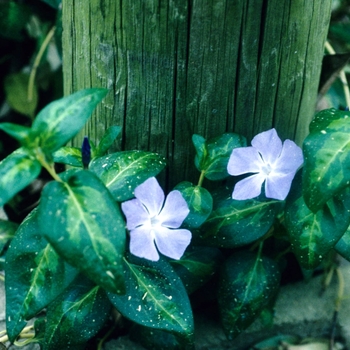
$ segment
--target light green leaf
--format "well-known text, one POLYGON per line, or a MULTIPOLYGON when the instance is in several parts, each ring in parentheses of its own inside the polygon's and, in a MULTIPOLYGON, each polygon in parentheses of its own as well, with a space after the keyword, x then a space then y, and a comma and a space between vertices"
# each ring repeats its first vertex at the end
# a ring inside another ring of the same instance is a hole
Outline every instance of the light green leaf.
POLYGON ((275 296, 279 288, 280 276, 280 271, 276 262, 260 254, 255 254, 243 251, 232 254, 222 267, 218 293, 218 301, 222 324, 225 332, 229 339, 233 339, 245 329, 258 317, 261 312, 271 301, 275 296))
POLYGON ((179 190, 186 201, 188 205, 190 212, 183 223, 183 226, 189 228, 197 228, 203 224, 210 214, 212 210, 213 204, 213 200, 211 194, 204 188, 199 186, 195 186, 189 182, 182 182, 176 186, 175 190, 179 190))
POLYGON ((350 130, 350 112, 331 109, 318 113, 313 121, 310 125, 310 133, 304 142, 303 147, 304 154, 303 183, 303 191, 305 202, 310 209, 315 213, 330 199, 338 192, 350 184, 350 140, 349 136, 350 130))
POLYGON ((4 85, 6 96, 7 101, 11 108, 20 113, 32 118, 34 117, 38 102, 38 94, 36 86, 34 84, 32 95, 30 99, 28 98, 28 94, 29 74, 23 73, 16 73, 9 75, 5 78, 4 85))
POLYGON ((54 152, 63 146, 79 132, 91 115, 96 106, 98 105, 108 92, 106 89, 94 88, 96 89, 85 89, 51 103, 41 110, 35 119, 32 126, 32 139, 37 138, 39 147, 48 152, 54 152))
POLYGON ((36 212, 35 210, 23 221, 10 245, 6 255, 6 278, 5 282, 6 292, 6 309, 7 331, 11 341, 13 341, 21 331, 26 324, 26 320, 34 316, 45 307, 53 300, 69 285, 76 275, 77 271, 64 262, 57 254, 50 245, 40 234, 37 221, 36 212))
POLYGON ((155 153, 140 151, 124 151, 122 152, 118 152, 98 158, 95 158, 90 164, 89 169, 95 173, 102 181, 113 195, 114 199, 121 202, 130 199, 134 196, 134 189, 149 178, 157 175, 166 165, 165 159, 159 155, 155 153))
POLYGON ((0 130, 2 130, 14 138, 18 141, 23 145, 25 145, 28 143, 31 129, 27 127, 21 125, 10 123, 0 123, 0 130))
POLYGON ((58 253, 69 263, 81 271, 97 284, 110 291, 117 293, 124 293, 124 281, 122 259, 124 253, 126 236, 125 223, 119 208, 109 192, 100 180, 92 172, 82 170, 66 174, 66 183, 56 182, 51 182, 43 189, 39 210, 39 221, 40 229, 45 238, 49 241, 58 253))
POLYGON ((121 127, 117 126, 110 126, 106 131, 98 145, 96 149, 95 154, 93 154, 93 157, 100 157, 104 155, 112 145, 115 140, 120 133, 121 131, 121 127))
POLYGON ((141 325, 152 328, 163 330, 180 335, 189 341, 193 338, 193 331, 194 331, 192 311, 186 291, 178 276, 167 262, 162 259, 156 262, 152 262, 145 259, 140 259, 130 255, 129 261, 124 261, 126 281, 126 294, 121 296, 108 293, 109 299, 122 315, 131 320, 141 325))
POLYGON ((100 330, 107 320, 110 314, 111 305, 106 294, 101 287, 92 284, 94 283, 80 275, 73 282, 63 293, 48 306, 47 311, 47 323, 45 329, 44 350, 70 349, 74 350, 79 349, 85 349, 86 342, 94 336, 100 330))
POLYGON ((53 158, 54 162, 82 168, 82 156, 81 149, 76 147, 72 147, 64 146, 66 147, 62 147, 53 153, 53 158))
POLYGON ((4 205, 8 201, 16 194, 23 189, 33 181, 40 173, 41 169, 41 165, 37 160, 33 159, 22 149, 19 149, 12 153, 0 162, 0 206, 4 205))

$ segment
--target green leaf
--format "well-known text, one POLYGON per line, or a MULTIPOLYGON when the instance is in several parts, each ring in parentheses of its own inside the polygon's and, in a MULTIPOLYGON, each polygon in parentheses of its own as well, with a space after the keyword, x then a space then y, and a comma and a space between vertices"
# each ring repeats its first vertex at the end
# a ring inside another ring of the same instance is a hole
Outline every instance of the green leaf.
POLYGON ((135 324, 130 331, 130 339, 142 345, 147 349, 158 350, 194 350, 194 343, 189 339, 185 339, 175 334, 170 333, 165 331, 159 330, 153 328, 145 327, 135 324))
POLYGON ((29 100, 28 93, 29 75, 25 73, 17 73, 6 76, 4 83, 4 87, 6 94, 6 98, 8 103, 12 109, 20 113, 32 118, 34 117, 38 102, 38 94, 36 86, 34 84, 32 96, 29 100))
POLYGON ((39 210, 39 224, 42 233, 60 255, 69 263, 84 273, 97 284, 110 291, 117 293, 124 293, 124 281, 122 259, 124 254, 126 234, 125 229, 125 223, 119 208, 109 192, 99 179, 92 172, 82 170, 67 174, 66 183, 53 181, 43 189, 39 210))
POLYGON ((223 258, 221 251, 219 249, 210 247, 200 247, 196 246, 187 250, 181 258, 180 260, 172 260, 171 263, 175 271, 181 279, 189 295, 208 282, 217 270, 222 262, 223 258))
POLYGON ((197 153, 195 160, 195 164, 198 170, 204 173, 205 177, 210 180, 221 180, 229 176, 227 169, 228 161, 233 149, 239 147, 246 147, 246 139, 238 134, 232 133, 227 133, 220 136, 204 142, 204 139, 198 135, 193 135, 192 140, 195 146, 197 153))
POLYGON ((23 189, 33 181, 40 173, 41 169, 41 165, 37 160, 33 159, 26 153, 21 148, 12 153, 0 162, 0 206, 4 205, 8 201, 16 194, 23 189))
POLYGON ((245 329, 258 317, 261 312, 271 301, 275 296, 279 288, 280 274, 277 263, 269 258, 260 255, 242 251, 234 254, 226 260, 222 268, 218 294, 218 300, 222 324, 225 332, 228 338, 232 339, 238 335, 245 329))
POLYGON ((120 133, 121 131, 121 127, 117 126, 110 126, 106 131, 98 145, 96 149, 95 154, 93 154, 93 157, 100 157, 104 155, 112 145, 115 140, 120 133))
POLYGON ((72 147, 64 146, 66 147, 62 147, 53 153, 53 158, 54 162, 82 168, 82 156, 81 149, 76 147, 72 147))
POLYGON ((0 130, 2 130, 14 138, 18 141, 23 145, 26 145, 29 140, 31 128, 20 125, 11 123, 0 123, 0 130))
POLYGON ((348 227, 344 234, 336 244, 334 248, 339 254, 347 260, 350 261, 350 228, 348 227))
POLYGON ((39 140, 39 146, 44 150, 48 152, 53 152, 63 146, 79 132, 91 115, 96 106, 98 105, 108 92, 106 89, 94 88, 96 89, 85 89, 51 103, 41 110, 35 119, 32 126, 33 137, 39 140))
POLYGON ((73 282, 59 297, 48 306, 47 311, 47 322, 45 330, 44 350, 69 349, 85 349, 85 343, 91 338, 100 330, 107 320, 110 314, 111 305, 106 294, 102 288, 93 284, 92 282, 80 275, 73 282))
POLYGON ((56 9, 60 9, 59 8, 61 4, 62 0, 41 0, 43 1, 51 6, 56 9))
POLYGON ((343 235, 350 223, 350 215, 349 211, 350 201, 350 188, 347 188, 327 202, 323 207, 315 213, 310 210, 306 204, 301 192, 301 180, 298 174, 293 183, 292 195, 287 199, 285 211, 285 221, 289 239, 292 249, 300 264, 304 269, 311 270, 317 267, 324 258, 336 244, 343 235))
POLYGON ((321 209, 325 203, 344 187, 349 185, 350 181, 350 140, 349 136, 350 130, 350 112, 331 109, 318 113, 313 121, 310 125, 310 133, 303 143, 304 159, 305 159, 303 173, 303 191, 306 204, 314 213, 321 209))
POLYGON ((190 341, 193 337, 194 329, 192 311, 186 291, 181 281, 170 265, 164 259, 154 262, 130 256, 129 261, 124 260, 127 293, 122 296, 108 293, 111 302, 123 316, 141 325, 152 328, 163 330, 180 335, 190 341))
POLYGON ((210 214, 212 210, 213 204, 213 200, 211 194, 204 188, 200 186, 195 186, 189 182, 182 182, 176 186, 175 190, 179 190, 186 201, 188 205, 190 212, 183 223, 183 226, 189 228, 197 228, 203 224, 210 214))
POLYGON ((18 224, 12 222, 7 220, 1 220, 0 218, 0 256, 5 247, 15 235, 15 233, 18 227, 18 224))
POLYGON ((10 245, 6 257, 6 277, 5 281, 6 293, 6 309, 7 331, 11 341, 14 341, 17 336, 26 324, 25 320, 34 316, 45 307, 53 300, 69 285, 76 275, 76 270, 64 262, 57 254, 50 245, 40 234, 37 221, 36 211, 34 211, 23 221, 10 245))
POLYGON ((231 189, 226 188, 215 193, 214 200, 214 210, 207 220, 200 228, 197 232, 193 232, 195 237, 200 238, 202 244, 226 248, 232 248, 242 246, 253 242, 265 235, 272 225, 276 216, 282 208, 282 201, 268 200, 262 197, 248 200, 233 200, 231 194, 231 189))
POLYGON ((25 4, 19 3, 12 1, 5 1, 1 3, 0 19, 1 27, 1 31, 0 36, 14 40, 21 41, 25 38, 24 34, 26 25, 29 20, 32 13, 31 9, 25 4))
POLYGON ((159 155, 155 153, 140 151, 125 151, 121 152, 118 152, 98 158, 96 158, 91 162, 89 167, 102 181, 113 195, 114 199, 121 202, 130 199, 134 196, 134 189, 149 178, 157 175, 166 165, 165 159, 159 155))

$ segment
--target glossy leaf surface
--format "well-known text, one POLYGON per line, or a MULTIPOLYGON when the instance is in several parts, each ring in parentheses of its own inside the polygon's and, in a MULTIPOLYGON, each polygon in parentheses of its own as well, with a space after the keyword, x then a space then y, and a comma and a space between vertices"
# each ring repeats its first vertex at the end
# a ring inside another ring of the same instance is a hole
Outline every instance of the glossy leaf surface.
POLYGON ((205 141, 200 135, 193 135, 192 140, 195 146, 196 150, 195 164, 198 170, 204 173, 205 177, 210 180, 221 180, 225 178, 229 175, 227 171, 227 166, 229 158, 233 149, 237 147, 242 147, 246 146, 246 139, 238 134, 231 133, 227 133, 218 137, 205 141))
POLYGON ((51 182, 43 189, 39 211, 39 223, 41 232, 63 258, 88 276, 93 281, 107 290, 120 294, 124 289, 124 283, 122 259, 124 253, 126 236, 125 229, 125 224, 119 209, 109 192, 97 177, 92 172, 81 170, 68 175, 65 183, 51 182))
POLYGON ((187 250, 180 260, 172 260, 171 263, 175 271, 181 279, 186 289, 188 294, 192 293, 210 280, 210 279, 218 269, 223 260, 223 256, 219 249, 210 247, 193 246, 195 247, 187 250))
POLYGON ((17 229, 18 228, 18 224, 12 222, 7 220, 0 220, 0 256, 4 248, 14 236, 17 229))
POLYGON ((248 252, 235 253, 224 263, 221 273, 221 278, 218 293, 218 299, 222 325, 227 336, 232 339, 245 329, 258 317, 260 313, 269 303, 276 294, 279 287, 280 273, 276 262, 266 257, 248 252))
POLYGON ((131 256, 124 263, 125 268, 126 288, 126 294, 122 296, 108 293, 109 298, 113 304, 123 316, 141 325, 148 327, 167 331, 173 333, 179 334, 191 341, 194 329, 192 311, 186 291, 180 279, 168 263, 162 259, 156 262, 153 262, 131 256))
POLYGON ((25 145, 29 137, 31 129, 28 127, 16 124, 10 123, 0 123, 0 130, 2 130, 18 141, 23 145, 25 145))
POLYGON ((188 205, 190 212, 183 223, 183 226, 189 228, 197 228, 203 224, 210 214, 212 210, 213 204, 213 200, 211 194, 204 188, 199 186, 195 186, 189 182, 182 182, 175 187, 176 190, 180 191, 183 197, 186 201, 188 205))
POLYGON ((35 211, 22 222, 10 246, 6 255, 6 278, 5 282, 6 292, 6 307, 7 329, 10 339, 13 341, 26 324, 25 320, 31 318, 44 308, 66 288, 76 275, 76 270, 64 262, 57 254, 46 240, 41 236, 38 225, 35 211))
POLYGON ((21 149, 19 149, 12 153, 0 162, 0 206, 2 206, 16 194, 23 189, 33 181, 39 174, 41 170, 41 165, 37 160, 33 159, 21 149))
POLYGON ((350 129, 350 111, 340 111, 333 109, 319 112, 310 125, 310 133, 304 141, 303 147, 305 162, 303 172, 303 190, 305 202, 310 209, 314 212, 322 208, 324 204, 343 188, 350 184, 350 141, 349 137, 350 129))
POLYGON ((123 151, 104 156, 93 160, 90 164, 90 170, 94 172, 102 181, 112 194, 115 200, 120 201, 125 201, 134 197, 133 193, 135 188, 149 178, 157 175, 166 165, 165 159, 159 155, 155 153, 140 151, 123 151))
POLYGON ((203 224, 195 235, 201 239, 205 245, 229 248, 238 247, 251 243, 266 234, 269 229, 272 225, 277 214, 281 209, 282 205, 280 201, 272 200, 267 200, 263 198, 259 198, 241 201, 232 199, 230 188, 217 192, 214 198, 214 208, 207 221, 203 224))
POLYGON ((98 105, 105 96, 108 90, 103 89, 99 89, 85 89, 51 103, 41 110, 35 119, 32 126, 33 138, 36 137, 39 139, 39 146, 48 152, 53 152, 63 146, 79 132, 91 115, 96 106, 98 105))
POLYGON ((342 237, 350 223, 350 215, 349 211, 350 205, 350 189, 346 188, 339 194, 330 200, 319 210, 315 213, 310 210, 306 204, 302 195, 300 178, 296 178, 297 181, 293 184, 293 195, 287 200, 285 216, 287 230, 292 249, 302 267, 309 270, 316 268, 331 249, 337 244, 338 240, 342 237))
POLYGON ((44 350, 69 349, 85 349, 84 344, 99 331, 109 317, 111 305, 106 294, 102 288, 80 275, 73 282, 66 291, 50 304, 47 309, 47 322, 45 330, 44 350))

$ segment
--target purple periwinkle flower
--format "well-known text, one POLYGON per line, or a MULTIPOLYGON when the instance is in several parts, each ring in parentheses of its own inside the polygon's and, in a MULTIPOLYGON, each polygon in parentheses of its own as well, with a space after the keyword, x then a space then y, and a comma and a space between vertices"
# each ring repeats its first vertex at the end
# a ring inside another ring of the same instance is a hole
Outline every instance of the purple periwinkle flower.
POLYGON ((179 229, 182 223, 189 213, 188 205, 179 191, 175 190, 170 192, 165 200, 163 191, 154 177, 148 179, 136 188, 134 193, 136 198, 122 203, 122 209, 127 221, 127 228, 130 232, 130 251, 133 255, 150 260, 155 261, 159 260, 159 256, 158 251, 164 255, 174 259, 180 259, 189 244, 191 240, 191 231, 184 229, 179 229))
POLYGON ((255 136, 251 143, 252 147, 242 147, 233 149, 232 153, 229 160, 227 169, 229 174, 235 176, 249 173, 253 174, 236 183, 232 196, 233 199, 242 200, 254 198, 260 195, 262 185, 265 181, 265 193, 266 197, 280 200, 284 200, 289 193, 292 181, 298 169, 303 163, 303 157, 302 150, 292 140, 285 140, 283 144, 275 129, 273 129, 263 132, 255 136))

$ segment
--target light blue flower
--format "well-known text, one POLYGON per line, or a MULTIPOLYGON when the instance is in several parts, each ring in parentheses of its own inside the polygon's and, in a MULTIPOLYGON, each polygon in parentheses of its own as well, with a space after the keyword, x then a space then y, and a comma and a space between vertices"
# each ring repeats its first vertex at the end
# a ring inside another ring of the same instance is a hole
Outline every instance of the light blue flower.
POLYGON ((283 144, 275 129, 271 129, 255 136, 251 142, 252 146, 233 149, 232 153, 229 160, 227 169, 229 174, 234 176, 252 173, 253 174, 236 183, 232 196, 233 199, 242 200, 254 198, 260 195, 262 185, 265 181, 265 193, 266 197, 280 200, 284 200, 287 196, 290 190, 291 184, 296 172, 303 163, 303 157, 302 150, 292 140, 285 140, 283 144))
POLYGON ((189 244, 191 240, 191 231, 184 229, 178 229, 189 213, 188 205, 179 191, 175 190, 170 192, 165 200, 164 193, 156 180, 153 176, 134 189, 136 198, 122 203, 122 209, 127 221, 127 228, 130 232, 130 251, 133 255, 150 260, 155 261, 159 260, 159 256, 158 251, 164 255, 174 259, 180 259, 189 244))

